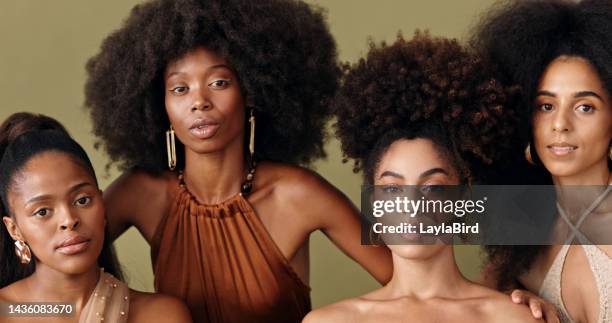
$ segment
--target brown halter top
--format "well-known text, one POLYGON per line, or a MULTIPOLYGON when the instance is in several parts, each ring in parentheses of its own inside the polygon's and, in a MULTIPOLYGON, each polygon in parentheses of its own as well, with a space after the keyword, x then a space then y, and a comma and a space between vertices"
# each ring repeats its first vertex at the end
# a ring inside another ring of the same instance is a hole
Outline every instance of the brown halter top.
POLYGON ((154 270, 156 291, 179 297, 187 303, 195 322, 300 322, 311 309, 310 288, 301 281, 271 237, 247 200, 241 193, 217 205, 204 205, 198 202, 185 186, 181 184, 170 212, 161 221, 154 235, 151 252, 154 270))

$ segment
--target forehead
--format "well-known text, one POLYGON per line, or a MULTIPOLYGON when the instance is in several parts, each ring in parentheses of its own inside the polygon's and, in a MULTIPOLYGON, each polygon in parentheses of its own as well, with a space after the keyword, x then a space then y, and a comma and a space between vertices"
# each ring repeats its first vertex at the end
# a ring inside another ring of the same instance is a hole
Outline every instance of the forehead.
POLYGON ((566 92, 587 91, 585 90, 595 91, 599 94, 606 94, 601 80, 595 67, 586 59, 578 57, 561 56, 550 63, 543 74, 540 83, 540 90, 550 90, 559 92, 568 91, 566 92))
POLYGON ((378 174, 387 170, 393 170, 407 176, 412 177, 420 175, 423 172, 433 168, 438 168, 449 169, 448 164, 438 149, 432 141, 427 139, 418 138, 419 139, 403 139, 394 142, 382 157, 376 172, 378 174))
POLYGON ((73 157, 65 153, 52 151, 48 151, 37 155, 29 160, 14 178, 11 193, 21 195, 23 197, 44 194, 48 194, 52 195, 65 193, 74 185, 83 182, 88 182, 95 185, 95 181, 87 169, 73 157))
POLYGON ((178 58, 168 63, 165 70, 166 74, 173 72, 179 72, 205 70, 211 66, 220 65, 225 65, 226 61, 225 58, 210 50, 203 47, 198 47, 187 52, 178 58))

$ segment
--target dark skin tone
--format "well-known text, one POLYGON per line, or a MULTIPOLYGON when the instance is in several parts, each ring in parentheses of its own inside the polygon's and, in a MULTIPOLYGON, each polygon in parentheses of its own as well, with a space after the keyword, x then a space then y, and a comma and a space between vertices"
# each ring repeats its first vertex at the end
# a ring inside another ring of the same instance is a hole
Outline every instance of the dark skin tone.
MULTIPOLYGON (((36 271, 30 276, 0 289, 0 300, 7 302, 63 302, 76 304, 75 315, 71 317, 19 317, 3 318, 3 322, 77 322, 82 310, 98 282, 100 271, 97 260, 103 246, 105 218, 102 195, 95 180, 85 167, 66 154, 57 152, 44 152, 32 158, 14 178, 8 197, 11 216, 3 216, 3 221, 12 238, 26 242, 34 255, 32 261, 36 261, 36 271), (81 237, 84 242, 61 247, 63 242, 72 237, 81 237)), ((175 298, 130 290, 130 305, 128 322, 153 322, 191 322, 190 315, 185 305, 175 298)))
MULTIPOLYGON (((179 139, 185 146, 185 155, 177 157, 185 160, 184 176, 187 188, 201 204, 216 204, 238 194, 248 170, 243 144, 245 136, 244 122, 249 101, 242 96, 237 76, 222 57, 203 48, 198 48, 169 64, 164 73, 166 111, 179 139)), ((273 240, 302 280, 308 285, 309 278, 308 237, 314 230, 321 230, 345 253, 359 263, 381 283, 387 283, 393 271, 389 249, 361 245, 359 215, 357 210, 345 196, 322 178, 310 171, 290 165, 262 161, 258 164, 252 191, 246 198, 252 206, 273 240)), ((159 177, 153 177, 141 171, 132 171, 123 175, 110 186, 105 193, 111 235, 114 239, 132 225, 138 228, 146 240, 150 243, 161 218, 168 212, 178 190, 178 181, 175 174, 168 172, 159 177)))

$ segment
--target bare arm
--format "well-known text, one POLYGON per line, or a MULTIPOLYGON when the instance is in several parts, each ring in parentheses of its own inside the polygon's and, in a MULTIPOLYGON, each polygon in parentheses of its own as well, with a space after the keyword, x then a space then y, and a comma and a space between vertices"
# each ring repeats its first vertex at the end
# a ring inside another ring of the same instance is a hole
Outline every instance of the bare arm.
POLYGON ((155 177, 141 170, 130 170, 119 177, 105 190, 104 195, 108 229, 110 234, 110 239, 113 241, 129 228, 132 224, 137 227, 146 239, 150 242, 157 225, 169 207, 168 188, 169 177, 168 174, 157 177, 155 177))
POLYGON ((144 322, 177 323, 189 323, 193 322, 191 315, 187 307, 182 301, 177 298, 161 294, 154 294, 135 292, 138 296, 133 298, 133 302, 130 306, 129 322, 144 322))
POLYGON ((300 217, 309 221, 304 225, 313 231, 319 229, 323 231, 335 245, 364 268, 381 284, 387 283, 392 275, 392 263, 391 254, 388 248, 383 246, 361 245, 361 234, 360 213, 347 197, 321 177, 309 171, 302 170, 293 179, 291 205, 305 213, 300 217))

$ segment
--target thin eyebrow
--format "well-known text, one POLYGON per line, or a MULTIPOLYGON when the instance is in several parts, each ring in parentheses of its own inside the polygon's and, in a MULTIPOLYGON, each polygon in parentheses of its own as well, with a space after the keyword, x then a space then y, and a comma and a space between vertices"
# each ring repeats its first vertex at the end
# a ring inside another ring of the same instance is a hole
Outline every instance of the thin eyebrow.
POLYGON ((404 175, 403 177, 402 175, 392 171, 385 171, 380 175, 379 179, 387 176, 396 178, 400 179, 404 179, 404 175))
POLYGON ((556 99, 557 95, 555 93, 548 91, 546 91, 542 90, 544 91, 539 91, 537 92, 537 96, 546 96, 555 97, 556 99))
MULTIPOLYGON (((603 102, 604 101, 602 97, 596 93, 592 91, 580 91, 573 94, 574 98, 593 97, 594 97, 598 99, 603 102)), ((547 96, 556 98, 558 96, 554 93, 549 91, 538 91, 536 96, 547 96)))
POLYGON ((421 179, 430 176, 434 174, 440 173, 450 176, 448 172, 445 170, 441 168, 433 168, 431 169, 426 171, 422 173, 419 177, 421 179))
MULTIPOLYGON (((215 64, 217 65, 213 65, 207 68, 207 70, 206 74, 209 74, 211 70, 222 68, 229 69, 227 70, 233 71, 228 65, 224 64, 215 64)), ((187 72, 179 71, 175 71, 170 73, 166 76, 166 79, 168 79, 175 75, 187 74, 185 73, 187 72)))
MULTIPOLYGON (((32 198, 28 200, 25 204, 28 205, 37 202, 50 199, 52 198, 52 195, 46 194, 42 194, 44 195, 39 195, 32 198)), ((91 186, 93 187, 94 185, 88 182, 84 182, 77 184, 72 187, 69 189, 68 194, 74 193, 75 192, 87 186, 91 186)))
POLYGON ((604 101, 603 98, 596 93, 592 91, 579 91, 581 92, 576 92, 574 95, 575 98, 592 97, 594 97, 598 99, 603 102, 604 101))

